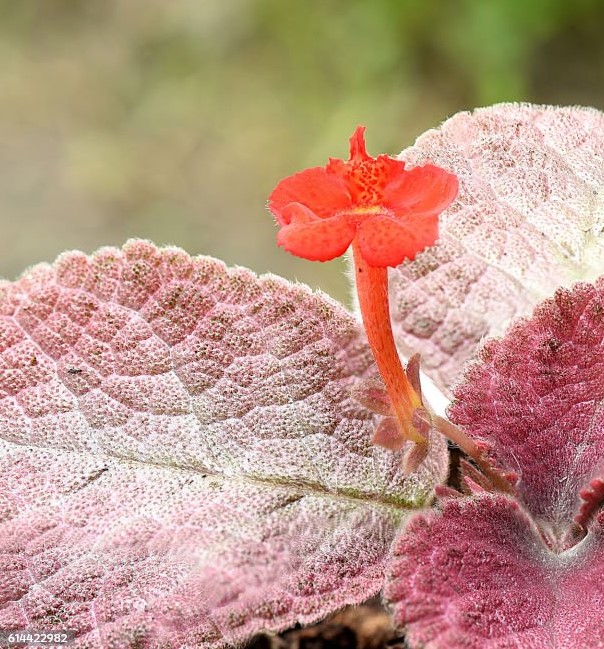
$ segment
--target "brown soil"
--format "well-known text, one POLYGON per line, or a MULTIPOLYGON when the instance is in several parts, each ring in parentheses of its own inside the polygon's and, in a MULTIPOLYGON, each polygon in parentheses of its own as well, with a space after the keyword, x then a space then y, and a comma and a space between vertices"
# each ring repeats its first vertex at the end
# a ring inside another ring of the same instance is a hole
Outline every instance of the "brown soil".
POLYGON ((248 649, 405 649, 407 646, 403 638, 397 635, 392 626, 389 616, 377 598, 359 606, 349 607, 314 625, 290 630, 278 635, 270 635, 262 634, 254 639, 248 649))

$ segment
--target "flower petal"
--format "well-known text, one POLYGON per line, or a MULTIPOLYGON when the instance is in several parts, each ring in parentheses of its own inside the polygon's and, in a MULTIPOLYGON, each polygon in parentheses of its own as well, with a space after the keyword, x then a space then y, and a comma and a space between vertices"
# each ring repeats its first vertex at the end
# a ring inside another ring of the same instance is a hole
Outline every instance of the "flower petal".
MULTIPOLYGON (((415 230, 391 217, 382 214, 371 217, 361 222, 357 233, 359 248, 362 256, 369 265, 377 267, 397 266, 406 258, 412 260, 427 244, 422 245, 419 238, 415 235, 415 230)), ((422 232, 421 239, 426 240, 426 233, 422 232)))
POLYGON ((428 247, 433 246, 438 238, 439 234, 439 225, 438 214, 416 216, 415 214, 411 214, 405 219, 396 220, 398 223, 403 224, 412 231, 417 245, 417 249, 416 254, 428 247))
POLYGON ((380 155, 376 158, 369 158, 365 160, 357 157, 346 162, 339 159, 330 159, 326 169, 328 173, 341 178, 345 182, 351 197, 351 202, 357 206, 376 206, 384 204, 384 190, 399 178, 405 174, 405 163, 395 158, 385 155, 380 155))
POLYGON ((321 219, 305 206, 299 203, 291 203, 282 210, 282 216, 285 224, 277 234, 277 243, 287 251, 294 255, 313 261, 327 261, 335 258, 343 254, 352 242, 356 231, 355 223, 344 215, 337 217, 321 219))
POLYGON ((447 208, 455 198, 458 192, 458 182, 456 176, 447 172, 440 168, 433 165, 427 165, 411 169, 402 174, 393 175, 392 179, 385 188, 383 194, 384 206, 391 210, 398 216, 403 216, 411 213, 415 216, 420 216, 438 214, 447 208))
POLYGON ((327 218, 351 206, 351 198, 345 183, 341 178, 329 173, 323 167, 314 167, 285 178, 278 184, 269 197, 268 206, 280 225, 288 225, 283 216, 283 209, 290 203, 299 203, 307 207, 319 218, 327 218))
POLYGON ((367 153, 364 135, 366 127, 362 126, 358 126, 349 141, 350 145, 350 160, 363 161, 369 160, 372 158, 367 153))

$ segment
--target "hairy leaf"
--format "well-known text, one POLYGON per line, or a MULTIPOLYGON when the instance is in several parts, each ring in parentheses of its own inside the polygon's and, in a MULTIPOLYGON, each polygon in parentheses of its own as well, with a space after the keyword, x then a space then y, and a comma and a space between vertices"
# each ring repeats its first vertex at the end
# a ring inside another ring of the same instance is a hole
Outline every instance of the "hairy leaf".
POLYGON ((400 156, 414 166, 432 162, 456 174, 461 182, 458 198, 441 217, 440 243, 390 273, 394 332, 404 353, 422 352, 424 369, 446 393, 482 337, 501 333, 511 318, 529 313, 534 306, 560 286, 567 286, 579 279, 591 280, 601 273, 604 250, 604 114, 592 109, 503 104, 453 116, 437 129, 427 132, 400 156))
POLYGON ((604 465, 604 280, 599 279, 595 285, 578 284, 571 289, 559 289, 553 298, 542 303, 531 318, 516 322, 501 340, 490 340, 479 351, 478 360, 467 369, 464 381, 456 387, 454 402, 449 411, 452 421, 463 426, 469 435, 487 443, 493 460, 502 467, 519 473, 518 494, 534 517, 550 526, 559 537, 579 510, 579 492, 592 478, 601 476, 604 465))
POLYGON ((370 444, 376 421, 349 393, 356 381, 373 373, 370 353, 356 321, 328 298, 271 276, 258 278, 245 269, 229 269, 211 258, 191 258, 181 251, 134 240, 121 250, 106 248, 91 256, 67 252, 54 264, 35 267, 17 282, 0 284, 0 628, 74 628, 81 647, 217 647, 241 640, 261 629, 281 629, 299 621, 314 621, 340 606, 365 599, 381 588, 386 552, 406 508, 422 505, 446 474, 446 448, 435 439, 431 457, 417 474, 406 479, 399 468, 403 452, 394 454, 370 444))
POLYGON ((385 594, 392 604, 395 623, 407 631, 407 639, 412 649, 582 649, 601 646, 604 641, 604 623, 601 612, 604 587, 601 577, 604 567, 603 522, 597 521, 586 538, 572 550, 556 554, 547 547, 531 519, 515 502, 504 497, 484 494, 473 498, 447 500, 442 513, 434 512, 413 517, 395 546, 385 594))
POLYGON ((392 604, 397 625, 406 629, 411 648, 441 649, 533 649, 598 647, 604 642, 604 623, 602 616, 604 556, 602 498, 603 493, 604 423, 602 418, 604 359, 604 278, 593 284, 580 283, 569 289, 559 289, 552 298, 538 306, 532 317, 515 322, 501 339, 491 339, 480 347, 477 359, 467 367, 463 381, 456 387, 450 413, 452 420, 483 446, 496 466, 517 472, 516 498, 487 494, 475 483, 473 497, 447 497, 442 511, 412 518, 396 543, 385 594, 392 604))

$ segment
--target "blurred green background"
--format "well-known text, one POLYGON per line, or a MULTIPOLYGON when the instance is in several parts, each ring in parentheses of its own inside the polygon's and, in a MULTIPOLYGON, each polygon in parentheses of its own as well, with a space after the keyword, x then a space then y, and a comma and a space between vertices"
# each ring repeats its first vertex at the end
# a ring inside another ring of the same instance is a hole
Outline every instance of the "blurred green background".
POLYGON ((3 235, 0 276, 11 278, 36 261, 51 260, 62 250, 75 247, 90 252, 103 244, 119 244, 133 235, 182 246, 191 253, 207 253, 261 272, 270 271, 320 287, 343 300, 348 294, 343 261, 315 264, 292 258, 274 246, 275 227, 265 208, 266 197, 280 178, 306 166, 324 164, 328 156, 347 158, 347 139, 357 124, 366 124, 369 152, 397 153, 423 132, 459 110, 509 100, 604 106, 604 2, 598 0, 69 0, 0 0, 0 216, 3 235))

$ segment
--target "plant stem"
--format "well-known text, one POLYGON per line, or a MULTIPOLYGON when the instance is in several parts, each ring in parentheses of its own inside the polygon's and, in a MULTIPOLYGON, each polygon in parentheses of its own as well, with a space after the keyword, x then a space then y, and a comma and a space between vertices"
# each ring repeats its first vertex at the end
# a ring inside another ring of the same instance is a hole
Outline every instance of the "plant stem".
POLYGON ((504 493, 515 493, 514 488, 502 473, 493 468, 487 458, 484 457, 483 451, 461 428, 450 422, 446 419, 439 416, 434 416, 433 421, 436 428, 446 437, 454 443, 470 458, 474 460, 476 464, 486 477, 489 478, 494 487, 504 493))
POLYGON ((356 239, 352 243, 356 278, 356 285, 363 322, 370 347, 390 398, 400 431, 404 438, 420 444, 426 444, 428 439, 415 428, 412 422, 415 410, 422 407, 421 399, 410 383, 402 367, 392 332, 389 305, 387 268, 369 266, 360 253, 356 239))

